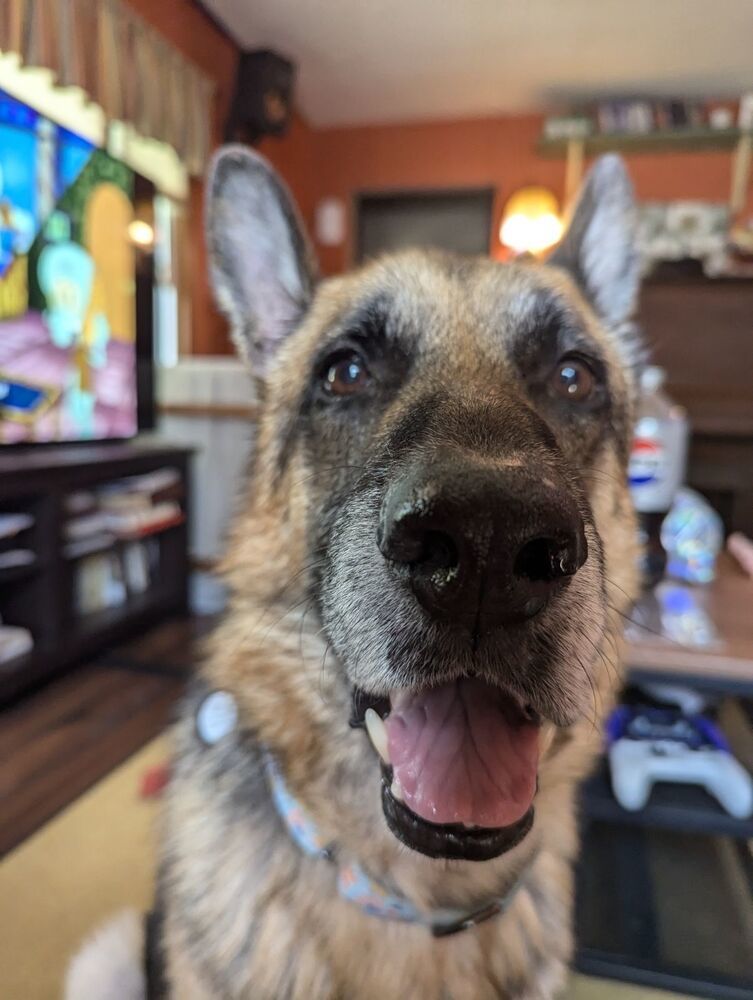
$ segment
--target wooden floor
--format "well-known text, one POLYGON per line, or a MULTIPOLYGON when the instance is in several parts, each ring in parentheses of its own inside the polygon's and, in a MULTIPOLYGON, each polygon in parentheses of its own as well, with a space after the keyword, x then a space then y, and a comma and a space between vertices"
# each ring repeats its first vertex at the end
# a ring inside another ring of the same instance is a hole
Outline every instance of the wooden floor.
POLYGON ((172 620, 145 633, 141 638, 118 647, 77 668, 0 713, 0 856, 9 851, 166 727, 200 652, 202 636, 211 628, 210 619, 172 620))

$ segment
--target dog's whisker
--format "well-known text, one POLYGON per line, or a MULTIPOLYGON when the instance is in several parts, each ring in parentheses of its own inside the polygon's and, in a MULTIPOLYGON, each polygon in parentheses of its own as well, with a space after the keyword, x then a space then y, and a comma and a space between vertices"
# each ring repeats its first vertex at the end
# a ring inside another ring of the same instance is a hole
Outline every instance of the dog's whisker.
POLYGON ((627 477, 620 477, 606 470, 602 469, 591 468, 581 472, 580 476, 583 480, 602 478, 602 480, 608 480, 610 484, 617 484, 623 490, 627 484, 627 477))
POLYGON ((342 471, 358 470, 362 472, 367 470, 367 466, 355 464, 342 465, 325 467, 319 468, 306 476, 294 481, 290 485, 293 490, 316 479, 320 476, 342 471))
POLYGON ((597 692, 590 674, 579 655, 575 652, 575 659, 577 664, 587 679, 591 691, 592 697, 593 713, 591 717, 588 721, 592 728, 600 732, 601 728, 597 720, 602 715, 597 706, 597 692))
POLYGON ((651 627, 645 623, 635 619, 614 605, 608 604, 608 607, 628 624, 640 629, 657 638, 667 639, 667 636, 661 631, 651 627))
POLYGON ((277 617, 267 628, 262 637, 262 643, 266 640, 274 629, 286 618, 296 610, 309 602, 310 598, 307 596, 304 597, 295 602, 284 610, 282 614, 277 617))
MULTIPOLYGON (((584 632, 581 636, 594 650, 594 655, 600 657, 606 668, 612 671, 612 677, 615 684, 619 684, 620 678, 618 668, 611 658, 607 656, 602 646, 597 645, 594 641, 591 636, 584 632)), ((605 640, 608 636, 608 632, 605 632, 602 637, 605 640)))
POLYGON ((605 573, 604 579, 606 584, 618 591, 626 598, 630 605, 634 603, 633 597, 611 578, 605 573))

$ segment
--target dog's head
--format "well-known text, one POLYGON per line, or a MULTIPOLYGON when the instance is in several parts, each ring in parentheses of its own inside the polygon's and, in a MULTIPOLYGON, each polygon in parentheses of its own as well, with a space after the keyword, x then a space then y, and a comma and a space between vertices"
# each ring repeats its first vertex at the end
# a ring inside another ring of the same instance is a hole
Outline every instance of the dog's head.
MULTIPOLYGON (((249 725, 283 758, 298 792, 326 823, 326 807, 312 802, 311 789, 318 781, 341 811, 380 802, 390 834, 424 855, 481 860, 495 857, 522 841, 532 826, 537 787, 546 781, 548 738, 596 712, 610 684, 605 636, 616 631, 613 609, 634 589, 634 528, 625 477, 637 354, 629 322, 637 292, 638 268, 632 240, 632 193, 623 165, 614 156, 600 160, 589 175, 566 237, 546 266, 415 251, 385 257, 350 275, 319 283, 297 214, 285 189, 264 159, 234 147, 216 159, 209 183, 208 231, 214 283, 239 348, 259 381, 263 405, 250 516, 239 519, 230 560, 235 596, 231 622, 246 651, 220 677, 249 709, 249 725)), ((390 837, 382 822, 372 836, 390 837)))

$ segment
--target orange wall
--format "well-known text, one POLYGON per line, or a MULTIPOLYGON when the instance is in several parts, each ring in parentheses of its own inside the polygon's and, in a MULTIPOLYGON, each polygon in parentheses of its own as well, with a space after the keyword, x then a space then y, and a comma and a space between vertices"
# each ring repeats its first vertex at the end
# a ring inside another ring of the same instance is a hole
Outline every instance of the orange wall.
POLYGON ((322 130, 316 134, 318 179, 321 194, 345 198, 351 215, 350 238, 344 247, 319 248, 323 270, 329 274, 343 269, 351 261, 354 230, 352 197, 359 192, 372 192, 390 189, 492 187, 496 189, 493 230, 497 230, 504 200, 511 190, 528 183, 538 183, 557 188, 562 174, 562 165, 533 156, 532 151, 541 129, 541 118, 533 116, 322 130))
POLYGON ((316 155, 316 133, 310 128, 299 114, 294 113, 287 135, 283 138, 270 137, 263 140, 258 147, 260 152, 271 161, 284 179, 294 195, 306 224, 311 232, 313 225, 313 215, 316 202, 321 196, 321 183, 316 155))
MULTIPOLYGON (((315 132, 317 194, 313 200, 329 195, 344 198, 351 214, 349 239, 343 247, 318 249, 324 273, 337 273, 352 262, 353 210, 352 197, 359 192, 393 189, 493 186, 497 191, 493 232, 497 233, 504 203, 511 193, 524 184, 539 183, 550 187, 561 200, 564 193, 564 161, 540 158, 535 149, 542 125, 542 115, 530 115, 416 124, 326 129, 315 132)), ((689 198, 725 201, 729 195, 732 158, 730 153, 636 154, 626 158, 640 200, 689 198)), ((749 192, 749 209, 753 213, 753 191, 749 192)), ((311 200, 310 188, 305 195, 311 200)))
MULTIPOLYGON (((317 202, 326 195, 344 198, 349 212, 349 235, 343 247, 317 247, 323 273, 333 275, 352 263, 354 222, 352 200, 358 192, 428 188, 494 187, 496 191, 493 232, 497 232, 504 202, 512 191, 525 184, 538 183, 548 186, 562 199, 564 183, 564 162, 537 157, 535 150, 543 116, 529 115, 398 125, 312 129, 297 115, 285 139, 266 139, 259 148, 276 166, 293 191, 311 232, 317 202)), ((218 142, 232 92, 238 56, 238 46, 191 0, 129 0, 130 5, 214 80, 217 86, 214 133, 218 142)), ((731 155, 724 153, 634 155, 627 160, 640 199, 694 198, 725 201, 729 194, 731 155)), ((225 323, 215 309, 208 285, 203 235, 203 184, 192 180, 189 209, 189 253, 192 282, 192 340, 194 353, 223 353, 230 350, 225 323)), ((749 191, 748 210, 753 214, 753 191, 749 191)))

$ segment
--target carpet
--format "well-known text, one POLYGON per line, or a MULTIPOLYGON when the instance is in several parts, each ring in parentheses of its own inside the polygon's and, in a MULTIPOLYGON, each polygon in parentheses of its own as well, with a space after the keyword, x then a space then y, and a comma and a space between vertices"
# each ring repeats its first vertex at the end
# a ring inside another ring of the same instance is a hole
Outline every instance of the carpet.
MULTIPOLYGON (((146 911, 152 899, 155 854, 154 830, 158 807, 154 800, 143 800, 138 795, 144 771, 166 759, 166 740, 161 736, 128 760, 5 858, 0 865, 0 997, 4 1000, 59 1000, 66 963, 85 936, 116 911, 130 905, 146 911)), ((567 1000, 683 1000, 675 994, 637 989, 616 983, 574 976, 567 1000)))

